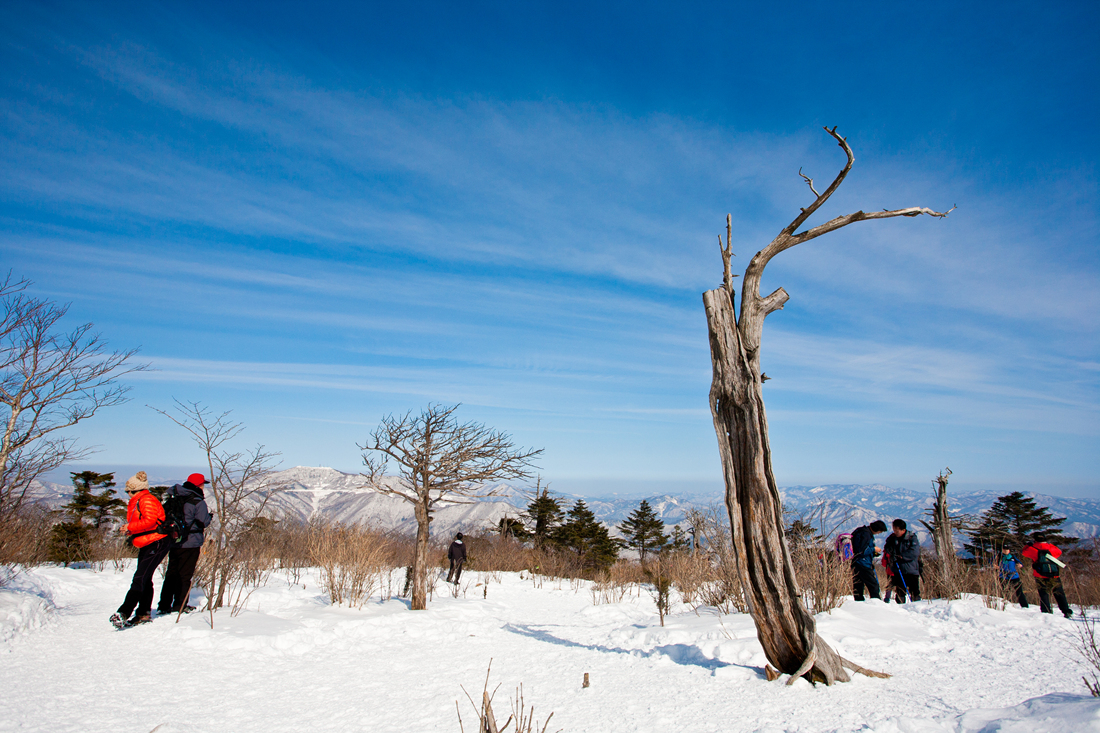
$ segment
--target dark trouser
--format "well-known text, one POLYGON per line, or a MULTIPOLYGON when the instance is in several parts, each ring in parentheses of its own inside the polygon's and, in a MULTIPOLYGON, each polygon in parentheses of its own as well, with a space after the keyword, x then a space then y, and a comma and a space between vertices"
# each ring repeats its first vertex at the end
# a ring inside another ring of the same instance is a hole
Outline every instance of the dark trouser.
POLYGON ((1067 617, 1073 615, 1066 598, 1060 577, 1044 578, 1035 577, 1035 580, 1038 591, 1040 604, 1040 608, 1043 613, 1052 613, 1049 594, 1052 592, 1061 612, 1067 617))
POLYGON ((864 589, 870 597, 876 599, 880 599, 880 590, 878 580, 873 566, 870 567, 852 562, 853 584, 853 592, 854 600, 860 601, 864 600, 864 589))
POLYGON ((447 579, 448 582, 458 583, 462 571, 463 559, 450 559, 450 568, 447 579))
POLYGON ((1018 577, 1002 579, 1008 589, 1014 591, 1019 605, 1023 608, 1028 608, 1029 606, 1025 593, 1023 589, 1021 579, 1018 577))
POLYGON ((168 538, 164 538, 139 549, 137 565, 130 588, 123 603, 118 609, 118 613, 124 618, 128 618, 136 606, 135 616, 146 616, 150 614, 153 595, 153 576, 157 567, 168 552, 170 545, 168 538))
POLYGON ((158 606, 158 613, 165 614, 179 612, 187 603, 188 597, 193 575, 201 552, 201 547, 172 549, 168 555, 168 562, 158 606))
MULTIPOLYGON (((891 588, 894 593, 894 599, 896 603, 902 604, 906 602, 906 596, 913 601, 917 601, 921 600, 920 592, 919 588, 920 578, 919 574, 895 574, 891 579, 891 588)), ((887 601, 891 592, 887 591, 887 601)))

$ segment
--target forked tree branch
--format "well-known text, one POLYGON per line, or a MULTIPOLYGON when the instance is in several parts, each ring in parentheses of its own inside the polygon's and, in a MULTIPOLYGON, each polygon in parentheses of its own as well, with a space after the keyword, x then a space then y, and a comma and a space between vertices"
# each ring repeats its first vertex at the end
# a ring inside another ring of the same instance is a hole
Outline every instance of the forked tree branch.
MULTIPOLYGON (((758 349, 763 320, 770 313, 782 308, 790 297, 781 287, 766 297, 760 297, 759 287, 765 267, 774 256, 792 247, 859 221, 926 215, 942 219, 957 207, 941 212, 925 207, 912 207, 874 212, 859 211, 838 217, 797 234, 798 228, 829 199, 845 179, 854 164, 854 154, 846 139, 838 134, 835 126, 825 130, 844 151, 847 158, 845 164, 829 186, 819 194, 811 179, 799 170, 799 174, 816 195, 815 201, 808 207, 801 209, 800 214, 778 234, 775 239, 754 256, 745 271, 738 324, 747 352, 754 352, 758 349)), ((723 248, 724 265, 728 272, 728 261, 723 248)))

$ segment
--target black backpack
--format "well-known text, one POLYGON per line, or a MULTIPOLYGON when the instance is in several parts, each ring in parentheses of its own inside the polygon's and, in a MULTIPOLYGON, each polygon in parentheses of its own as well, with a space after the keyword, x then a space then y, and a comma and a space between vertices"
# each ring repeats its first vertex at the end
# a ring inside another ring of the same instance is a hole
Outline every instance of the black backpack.
POLYGON ((179 494, 173 493, 167 497, 163 503, 165 518, 157 529, 158 533, 165 534, 173 545, 180 544, 188 538, 191 528, 184 518, 184 509, 187 504, 197 504, 198 502, 192 499, 187 499, 179 494))
POLYGON ((1039 550, 1034 568, 1041 575, 1045 577, 1058 577, 1061 569, 1051 559, 1050 553, 1046 550, 1039 550))

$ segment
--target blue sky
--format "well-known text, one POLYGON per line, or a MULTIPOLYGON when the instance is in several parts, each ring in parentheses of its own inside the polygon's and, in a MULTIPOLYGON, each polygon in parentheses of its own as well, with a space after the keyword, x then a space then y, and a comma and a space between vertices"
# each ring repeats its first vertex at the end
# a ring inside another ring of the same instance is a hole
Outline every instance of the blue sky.
POLYGON ((947 464, 956 490, 1017 488, 1100 498, 1100 260, 1098 256, 1097 91, 1099 5, 1092 3, 923 4, 920 9, 853 3, 793 3, 774 10, 751 4, 503 3, 267 4, 4 4, 0 12, 0 245, 3 267, 34 281, 34 294, 71 303, 71 324, 91 320, 115 348, 137 347, 155 370, 131 379, 133 399, 78 428, 97 468, 192 466, 200 458, 178 428, 146 407, 193 399, 232 414, 248 427, 242 439, 283 453, 284 465, 360 466, 357 445, 384 414, 461 401, 460 416, 505 430, 522 446, 546 448, 540 470, 556 489, 586 493, 713 490, 721 473, 707 403, 711 367, 700 293, 722 279, 716 238, 730 212, 740 268, 812 199, 797 170, 826 183, 843 165, 843 154, 820 127, 837 125, 856 151, 854 172, 813 222, 858 209, 959 206, 949 217, 862 223, 789 251, 770 263, 763 288, 785 287, 792 300, 766 324, 762 356, 776 473, 781 485, 870 482, 921 489, 947 464))

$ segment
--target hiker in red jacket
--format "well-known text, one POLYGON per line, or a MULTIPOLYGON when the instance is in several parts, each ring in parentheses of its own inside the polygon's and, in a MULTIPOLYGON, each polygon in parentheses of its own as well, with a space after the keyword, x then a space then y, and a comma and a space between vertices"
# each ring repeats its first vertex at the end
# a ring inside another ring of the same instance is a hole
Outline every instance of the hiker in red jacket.
POLYGON ((1059 548, 1047 542, 1035 540, 1023 549, 1022 555, 1032 561, 1032 569, 1038 592, 1040 603, 1040 608, 1043 613, 1052 613, 1049 596, 1052 592, 1060 610, 1066 618, 1071 618, 1072 612, 1066 598, 1060 577, 1060 569, 1065 565, 1056 560, 1063 553, 1059 548))
POLYGON ((129 534, 133 544, 139 551, 136 568, 130 588, 123 603, 109 621, 117 628, 121 629, 150 621, 153 592, 153 574, 171 546, 166 535, 157 531, 166 516, 160 501, 148 490, 147 473, 140 470, 136 475, 127 480, 125 490, 130 497, 127 512, 127 523, 124 529, 129 534), (136 610, 132 618, 128 618, 136 606, 136 610))

